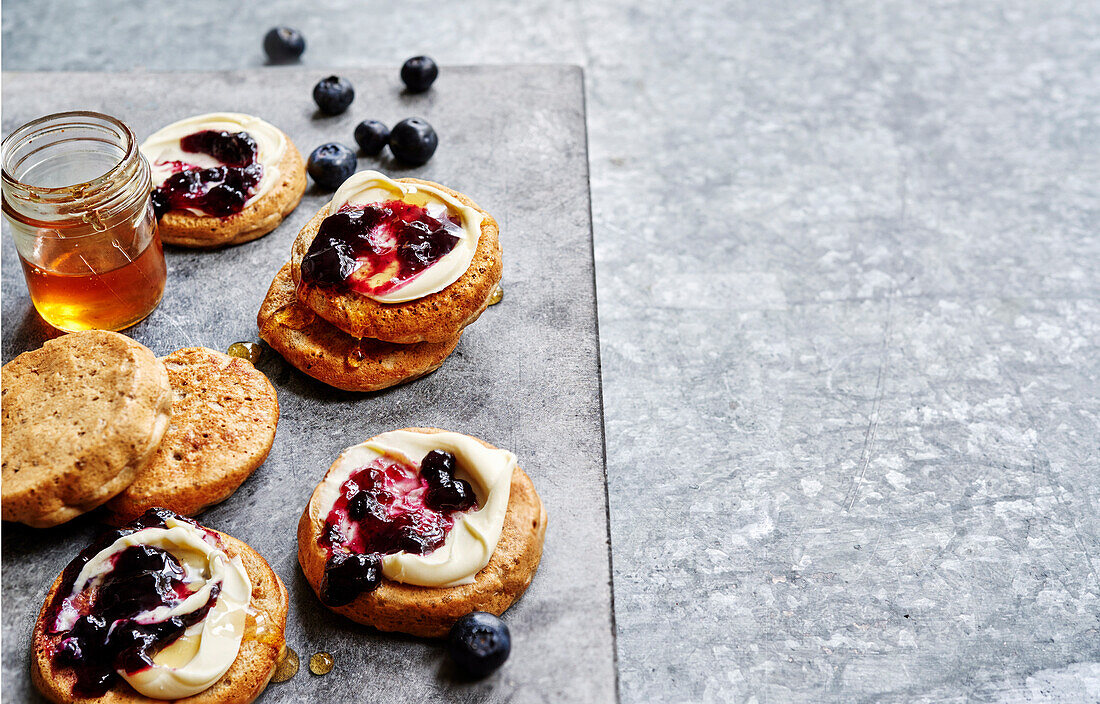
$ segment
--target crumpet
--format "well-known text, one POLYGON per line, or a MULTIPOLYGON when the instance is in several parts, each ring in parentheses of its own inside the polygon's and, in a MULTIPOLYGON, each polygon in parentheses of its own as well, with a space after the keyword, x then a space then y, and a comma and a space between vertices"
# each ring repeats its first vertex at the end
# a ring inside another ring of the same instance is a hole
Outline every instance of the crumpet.
POLYGON ((316 315, 295 297, 295 286, 290 276, 290 265, 286 264, 277 274, 263 302, 257 318, 261 338, 293 366, 324 383, 342 390, 364 392, 376 391, 421 377, 437 369, 456 347, 461 334, 449 340, 401 345, 365 338, 361 340, 346 334, 316 315))
MULTIPOLYGON (((516 466, 512 473, 506 512, 499 539, 488 562, 469 583, 443 587, 420 586, 384 579, 376 589, 358 595, 348 604, 325 607, 356 622, 385 631, 396 631, 424 637, 444 637, 459 618, 473 611, 484 611, 500 615, 522 595, 531 582, 540 562, 548 520, 547 512, 528 475, 516 466)), ((323 505, 321 483, 314 491, 298 524, 298 556, 304 575, 320 599, 325 567, 329 555, 321 540, 326 527, 328 507, 323 505)), ((432 428, 407 428, 411 432, 429 435, 445 431, 432 428)), ((495 450, 491 444, 475 439, 484 447, 495 450)), ((328 471, 338 471, 339 458, 328 471)))
POLYGON ((68 334, 46 342, 41 348, 21 354, 2 369, 2 501, 3 519, 45 528, 63 523, 102 504, 126 488, 152 458, 169 424, 171 389, 166 369, 150 350, 122 334, 103 331, 87 331, 68 334))
POLYGON ((412 178, 401 178, 396 183, 426 185, 448 194, 457 201, 481 214, 480 236, 472 259, 467 269, 458 279, 438 292, 400 303, 383 303, 355 292, 317 285, 302 280, 302 263, 324 220, 331 214, 328 203, 303 227, 292 246, 291 273, 300 300, 320 316, 352 337, 376 339, 401 344, 408 344, 426 341, 440 343, 455 339, 465 327, 473 323, 487 307, 493 291, 501 279, 503 267, 498 224, 488 213, 482 210, 467 196, 439 184, 412 178))
POLYGON ((183 515, 193 515, 227 498, 265 461, 274 441, 279 414, 276 391, 266 376, 247 361, 211 349, 196 347, 176 351, 161 360, 167 369, 173 393, 170 425, 153 460, 126 489, 108 503, 112 523, 127 523, 156 505, 183 515))

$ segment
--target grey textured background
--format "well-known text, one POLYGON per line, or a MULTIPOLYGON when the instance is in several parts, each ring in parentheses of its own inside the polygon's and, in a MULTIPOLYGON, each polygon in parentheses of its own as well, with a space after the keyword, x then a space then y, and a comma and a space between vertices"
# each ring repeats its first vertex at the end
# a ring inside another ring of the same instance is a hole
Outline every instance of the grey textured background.
MULTIPOLYGON (((321 650, 334 653, 337 670, 321 679, 304 670, 293 681, 268 688, 264 702, 417 700, 518 702, 611 700, 615 682, 602 434, 581 72, 575 67, 455 68, 436 94, 403 97, 388 69, 346 71, 374 113, 391 123, 415 109, 450 139, 427 166, 403 172, 441 181, 470 196, 499 220, 505 257, 505 298, 465 331, 457 349, 436 374, 395 389, 367 395, 340 392, 300 374, 269 350, 259 365, 279 390, 281 416, 275 444, 266 463, 228 501, 201 515, 202 522, 244 540, 266 557, 291 592, 287 641, 304 659, 321 650), (372 632, 325 611, 299 572, 295 535, 298 519, 315 485, 341 450, 387 429, 427 425, 470 433, 516 453, 545 502, 550 519, 543 561, 529 590, 506 617, 516 641, 506 668, 482 683, 458 681, 438 643, 372 632), (514 109, 487 114, 481 106, 515 99, 514 109), (491 154, 475 148, 492 140, 491 154), (552 218, 555 224, 550 238, 544 224, 552 218)), ((142 136, 188 114, 228 109, 263 115, 305 149, 331 139, 348 139, 358 119, 351 112, 335 118, 319 116, 309 96, 315 73, 302 70, 285 72, 96 74, 6 73, 3 88, 5 133, 38 115, 80 106, 117 115, 142 136)), ((151 317, 126 332, 159 354, 195 344, 224 350, 235 340, 258 340, 255 317, 272 277, 288 258, 294 236, 331 194, 310 189, 297 210, 276 231, 256 242, 212 252, 169 250, 166 297, 151 317)), ((48 585, 87 540, 96 521, 92 516, 46 531, 3 524, 3 701, 30 700, 27 639, 48 585)), ((13 242, 7 234, 3 243, 3 358, 40 346, 47 331, 26 295, 13 242)), ((377 159, 363 158, 359 168, 379 167, 377 159)))
POLYGON ((1075 0, 910 2, 709 0, 681 7, 655 0, 404 3, 235 3, 195 0, 186 5, 5 1, 3 58, 9 68, 232 68, 261 65, 260 36, 276 22, 298 26, 310 40, 306 66, 398 65, 407 56, 427 51, 443 63, 573 62, 585 67, 606 425, 618 656, 623 701, 1094 701, 1100 699, 1098 452, 1100 309, 1100 4, 1075 0))

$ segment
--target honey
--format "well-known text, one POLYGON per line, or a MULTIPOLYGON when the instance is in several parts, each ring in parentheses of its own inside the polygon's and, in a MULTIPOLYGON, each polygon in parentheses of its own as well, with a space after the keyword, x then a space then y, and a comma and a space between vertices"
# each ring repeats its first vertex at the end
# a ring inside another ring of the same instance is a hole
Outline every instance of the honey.
POLYGON ((287 328, 294 330, 300 330, 313 324, 315 320, 315 315, 313 311, 299 304, 293 303, 278 310, 274 315, 275 321, 279 324, 287 328))
POLYGON ((335 662, 334 658, 330 653, 324 652, 318 652, 311 656, 309 662, 309 668, 312 674, 320 676, 326 675, 333 669, 335 662))
POLYGON ((262 349, 260 345, 256 343, 245 341, 231 343, 227 350, 228 355, 250 361, 254 365, 258 362, 262 354, 262 349))
POLYGON ((300 666, 300 661, 297 652, 287 645, 283 659, 277 664, 276 669, 271 679, 272 682, 279 683, 285 682, 293 678, 299 670, 300 666))
POLYGON ((66 332, 92 329, 121 330, 143 319, 158 306, 165 288, 167 272, 152 205, 150 172, 131 130, 117 119, 97 113, 84 111, 52 114, 21 126, 3 141, 2 176, 3 212, 10 224, 32 303, 46 322, 66 332))
POLYGON ((366 355, 362 347, 362 340, 359 340, 350 347, 346 356, 346 364, 353 369, 358 369, 361 365, 366 355))
POLYGON ((163 294, 166 278, 166 267, 160 240, 155 235, 141 252, 131 260, 122 248, 96 249, 86 255, 62 239, 40 240, 41 249, 54 250, 56 254, 44 253, 45 267, 31 262, 19 254, 31 300, 42 317, 55 327, 69 332, 88 329, 121 330, 142 320, 157 306, 163 294))
POLYGON ((490 294, 490 297, 488 303, 489 306, 495 305, 501 302, 504 294, 503 289, 498 283, 494 288, 490 294))

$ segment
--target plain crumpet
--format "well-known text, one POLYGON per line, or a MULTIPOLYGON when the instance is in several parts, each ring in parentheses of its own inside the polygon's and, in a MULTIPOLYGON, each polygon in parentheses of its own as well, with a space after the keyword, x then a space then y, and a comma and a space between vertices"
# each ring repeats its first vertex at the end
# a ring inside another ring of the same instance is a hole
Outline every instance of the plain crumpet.
POLYGON ((104 331, 83 331, 47 341, 41 348, 21 354, 2 368, 2 519, 21 522, 36 527, 49 527, 68 521, 102 504, 126 488, 153 457, 169 424, 171 389, 165 366, 144 346, 123 335, 104 331))

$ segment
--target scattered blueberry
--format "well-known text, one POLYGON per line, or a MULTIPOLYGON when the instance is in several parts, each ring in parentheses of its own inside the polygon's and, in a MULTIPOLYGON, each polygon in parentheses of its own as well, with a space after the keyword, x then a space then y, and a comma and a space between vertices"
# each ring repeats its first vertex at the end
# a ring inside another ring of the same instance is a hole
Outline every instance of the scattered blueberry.
POLYGON ((472 677, 484 677, 496 670, 505 662, 510 653, 510 633, 505 623, 497 617, 486 612, 474 611, 458 619, 450 631, 447 643, 447 650, 458 667, 472 677))
POLYGON ((287 63, 297 60, 303 53, 305 49, 305 42, 301 33, 294 29, 287 27, 275 27, 268 31, 263 40, 264 51, 272 63, 287 63))
POLYGON ((413 117, 403 120, 393 127, 390 133, 389 143, 393 155, 399 160, 409 165, 417 166, 424 164, 432 157, 438 146, 438 137, 432 126, 422 119, 413 117))
POLYGON ((357 164, 355 153, 349 148, 339 143, 326 143, 316 148, 309 157, 307 168, 309 174, 318 186, 327 190, 335 190, 349 177, 355 172, 357 164))
POLYGON ((386 125, 376 120, 365 120, 357 125, 354 132, 355 140, 364 154, 370 156, 376 156, 388 142, 390 137, 390 130, 386 125))
POLYGON ((333 75, 323 79, 316 84, 313 90, 313 97, 320 110, 329 115, 337 115, 343 113, 350 106, 354 99, 355 93, 352 85, 347 79, 333 75))
POLYGON ((439 72, 438 67, 434 60, 426 56, 417 56, 407 60, 401 68, 400 75, 409 92, 420 93, 428 90, 436 79, 439 72))

